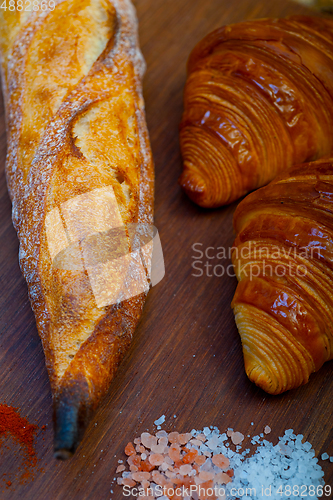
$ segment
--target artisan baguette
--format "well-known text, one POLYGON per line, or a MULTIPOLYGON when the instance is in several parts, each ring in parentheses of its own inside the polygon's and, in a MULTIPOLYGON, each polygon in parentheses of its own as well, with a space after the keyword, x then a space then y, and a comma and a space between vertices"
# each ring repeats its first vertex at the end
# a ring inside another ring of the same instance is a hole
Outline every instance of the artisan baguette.
POLYGON ((137 24, 134 9, 129 0, 59 0, 35 12, 1 11, 0 45, 1 49, 2 81, 6 112, 8 148, 6 167, 8 186, 13 208, 13 222, 20 241, 20 265, 28 286, 30 299, 44 349, 54 402, 55 456, 63 460, 73 454, 96 407, 108 389, 117 367, 129 344, 141 314, 148 288, 137 287, 138 277, 130 261, 121 274, 117 268, 113 284, 109 279, 115 269, 107 268, 110 252, 105 256, 104 237, 122 227, 132 226, 132 235, 108 240, 117 256, 124 255, 132 250, 138 227, 153 224, 153 165, 145 119, 141 83, 145 65, 138 45, 137 24), (116 247, 120 240, 125 249, 116 247), (116 294, 114 287, 123 291, 116 294))

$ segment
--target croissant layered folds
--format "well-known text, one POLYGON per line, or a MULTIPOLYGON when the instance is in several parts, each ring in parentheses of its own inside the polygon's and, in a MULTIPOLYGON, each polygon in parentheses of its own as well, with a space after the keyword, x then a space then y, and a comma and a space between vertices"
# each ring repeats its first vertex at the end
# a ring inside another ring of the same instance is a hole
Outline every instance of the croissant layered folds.
MULTIPOLYGON (((153 215, 153 166, 144 113, 141 80, 145 66, 138 44, 135 10, 129 0, 57 0, 47 8, 29 12, 1 10, 0 39, 2 62, 2 78, 6 108, 8 149, 6 169, 9 189, 13 205, 13 221, 20 240, 20 265, 28 285, 30 298, 44 350, 54 401, 55 435, 55 451, 58 458, 66 458, 74 452, 94 410, 107 390, 117 367, 128 346, 141 314, 147 290, 134 290, 139 278, 129 267, 120 275, 101 258, 109 230, 130 225, 151 224, 153 215), (118 283, 128 291, 127 300, 109 299, 118 283), (87 265, 87 252, 96 265, 87 265)), ((133 249, 125 235, 123 254, 133 249)), ((110 249, 115 240, 109 238, 110 249)))
POLYGON ((204 207, 216 207, 230 203, 252 190, 265 185, 280 173, 293 165, 321 158, 332 153, 333 145, 333 21, 317 18, 295 16, 285 19, 268 19, 246 22, 220 28, 205 37, 193 50, 188 61, 188 74, 184 98, 184 111, 180 129, 180 141, 183 160, 183 170, 180 180, 181 186, 194 202, 204 207))
POLYGON ((234 266, 239 282, 232 304, 238 329, 241 337, 246 372, 249 378, 268 393, 275 394, 297 387, 307 382, 311 373, 318 370, 326 361, 333 359, 333 160, 319 160, 296 167, 278 177, 268 185, 247 196, 237 207, 234 218, 234 223, 237 234, 232 257, 234 266))

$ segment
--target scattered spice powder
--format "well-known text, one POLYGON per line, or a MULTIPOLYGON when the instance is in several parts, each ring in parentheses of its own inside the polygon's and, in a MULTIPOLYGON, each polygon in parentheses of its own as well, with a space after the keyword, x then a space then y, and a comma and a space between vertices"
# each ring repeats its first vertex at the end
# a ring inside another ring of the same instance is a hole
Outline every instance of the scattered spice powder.
MULTIPOLYGON (((0 404, 0 439, 9 435, 13 438, 20 444, 25 456, 24 465, 25 472, 21 475, 21 479, 26 480, 32 477, 31 468, 35 467, 37 463, 37 458, 34 446, 35 433, 38 428, 37 425, 30 424, 26 418, 20 416, 17 408, 14 408, 5 404, 0 404)), ((7 486, 12 486, 12 481, 6 481, 7 486)))

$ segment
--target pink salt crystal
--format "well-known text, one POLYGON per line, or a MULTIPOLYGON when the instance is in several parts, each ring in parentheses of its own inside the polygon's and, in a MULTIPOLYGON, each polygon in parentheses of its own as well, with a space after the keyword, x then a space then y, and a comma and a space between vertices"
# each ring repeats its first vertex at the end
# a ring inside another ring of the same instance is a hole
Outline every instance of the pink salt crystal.
POLYGON ((183 434, 179 434, 179 442, 181 445, 185 445, 192 437, 192 434, 190 433, 181 433, 183 434))
POLYGON ((161 486, 170 486, 170 483, 165 476, 159 472, 155 470, 153 471, 152 472, 152 481, 161 486))
POLYGON ((154 453, 150 455, 148 460, 149 460, 150 463, 155 466, 158 466, 164 463, 164 457, 162 454, 156 453, 154 453))
POLYGON ((135 454, 128 457, 127 462, 129 465, 129 466, 133 465, 138 466, 140 464, 141 458, 140 456, 135 454))
POLYGON ((219 472, 221 473, 216 474, 214 478, 214 482, 218 484, 226 484, 230 482, 231 482, 231 478, 226 473, 222 472, 219 472))
POLYGON ((146 448, 145 447, 141 445, 137 445, 136 448, 137 453, 144 453, 146 452, 146 448))
POLYGON ((193 470, 191 465, 189 464, 184 464, 186 465, 181 465, 179 469, 179 473, 183 476, 190 474, 191 471, 193 470))
POLYGON ((176 475, 173 471, 169 470, 166 470, 165 475, 171 479, 176 477, 176 475))
POLYGON ((123 465, 119 465, 116 470, 116 473, 119 473, 125 470, 125 466, 123 465))
POLYGON ((154 454, 155 453, 159 454, 164 453, 165 449, 165 445, 156 445, 158 444, 151 446, 151 450, 154 454))
POLYGON ((190 442, 192 445, 200 447, 202 445, 202 441, 195 439, 191 439, 190 442))
POLYGON ((233 433, 233 429, 228 429, 226 434, 227 434, 228 437, 231 437, 233 433))
POLYGON ((210 458, 212 454, 211 453, 209 450, 205 450, 203 451, 203 455, 204 455, 209 458, 210 458))
POLYGON ((164 446, 165 448, 168 444, 168 438, 166 437, 161 437, 158 442, 158 444, 164 446))
POLYGON ((141 441, 143 445, 147 448, 151 449, 152 446, 157 445, 157 438, 146 432, 145 432, 141 434, 141 441))
POLYGON ((203 465, 205 463, 206 459, 206 457, 202 455, 198 455, 195 459, 195 463, 199 465, 203 465))
POLYGON ((145 460, 147 458, 147 454, 146 453, 142 453, 141 456, 141 460, 145 460))
POLYGON ((138 467, 134 465, 131 465, 130 467, 130 471, 133 472, 137 472, 138 471, 138 467))
POLYGON ((169 432, 168 439, 171 444, 172 443, 178 443, 179 433, 177 432, 171 432, 170 434, 169 432))
POLYGON ((199 474, 199 478, 205 481, 208 481, 214 478, 214 474, 212 472, 204 471, 200 471, 199 474))
POLYGON ((228 458, 226 457, 222 454, 217 454, 212 457, 212 460, 213 464, 222 469, 226 469, 228 468, 230 463, 228 458))
POLYGON ((169 467, 169 465, 167 463, 163 462, 159 467, 160 470, 162 471, 166 471, 169 467))
POLYGON ((264 429, 264 433, 267 434, 269 434, 271 432, 271 428, 270 427, 266 425, 264 429))
POLYGON ((148 489, 150 487, 150 483, 149 481, 144 479, 144 480, 141 481, 141 485, 144 490, 148 489))
POLYGON ((239 445, 244 439, 244 435, 242 433, 238 432, 233 432, 231 436, 231 441, 232 441, 234 445, 239 445))
POLYGON ((141 441, 140 437, 136 438, 135 438, 133 442, 134 442, 134 444, 138 445, 142 442, 141 441))
POLYGON ((206 436, 203 434, 198 434, 196 437, 196 439, 201 440, 199 441, 205 442, 206 440, 206 436))
POLYGON ((227 484, 231 482, 232 480, 228 474, 224 473, 222 473, 221 476, 222 481, 221 484, 227 484))
POLYGON ((180 448, 179 444, 175 443, 171 445, 169 449, 169 457, 175 462, 180 460, 180 448))
POLYGON ((128 477, 129 478, 122 478, 122 485, 130 487, 134 487, 136 484, 136 482, 132 479, 128 477))
POLYGON ((205 481, 198 476, 195 476, 194 479, 195 484, 198 485, 204 483, 205 481))
POLYGON ((144 480, 148 480, 151 478, 151 474, 148 472, 133 472, 132 475, 132 477, 135 481, 140 482, 144 480))
POLYGON ((117 479, 117 483, 118 485, 122 485, 122 482, 123 478, 119 477, 117 479))
POLYGON ((165 460, 164 460, 167 464, 172 465, 173 465, 174 461, 167 455, 166 457, 165 455, 165 460))

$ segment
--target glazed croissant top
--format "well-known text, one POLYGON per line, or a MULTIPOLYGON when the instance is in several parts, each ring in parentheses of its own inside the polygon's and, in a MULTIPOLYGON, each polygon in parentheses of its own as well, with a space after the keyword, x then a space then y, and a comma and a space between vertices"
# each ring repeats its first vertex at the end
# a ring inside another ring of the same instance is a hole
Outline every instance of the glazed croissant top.
POLYGON ((332 153, 333 145, 333 20, 297 16, 284 19, 267 19, 245 22, 220 28, 205 37, 193 50, 188 61, 188 74, 184 97, 184 111, 181 125, 180 138, 184 169, 180 178, 180 184, 191 199, 202 207, 216 207, 230 203, 252 190, 264 185, 275 178, 277 174, 296 164, 317 159, 332 153))
MULTIPOLYGON (((119 273, 101 257, 109 230, 137 223, 153 223, 153 165, 145 120, 141 81, 145 66, 138 44, 135 10, 129 0, 56 0, 54 9, 25 12, 1 10, 0 37, 2 64, 2 79, 6 109, 8 149, 6 169, 9 190, 13 205, 13 221, 20 240, 20 264, 28 285, 30 298, 43 344, 54 399, 55 417, 55 450, 59 458, 70 456, 78 445, 91 414, 108 388, 117 366, 129 343, 140 316, 147 290, 134 290, 139 278, 129 266, 119 273), (128 292, 128 300, 107 300, 107 293, 111 294, 118 280, 128 292), (95 264, 87 265, 86 253, 95 264)), ((131 243, 125 236, 124 245, 131 251, 131 243)), ((109 238, 107 243, 112 246, 113 240, 109 238)))

